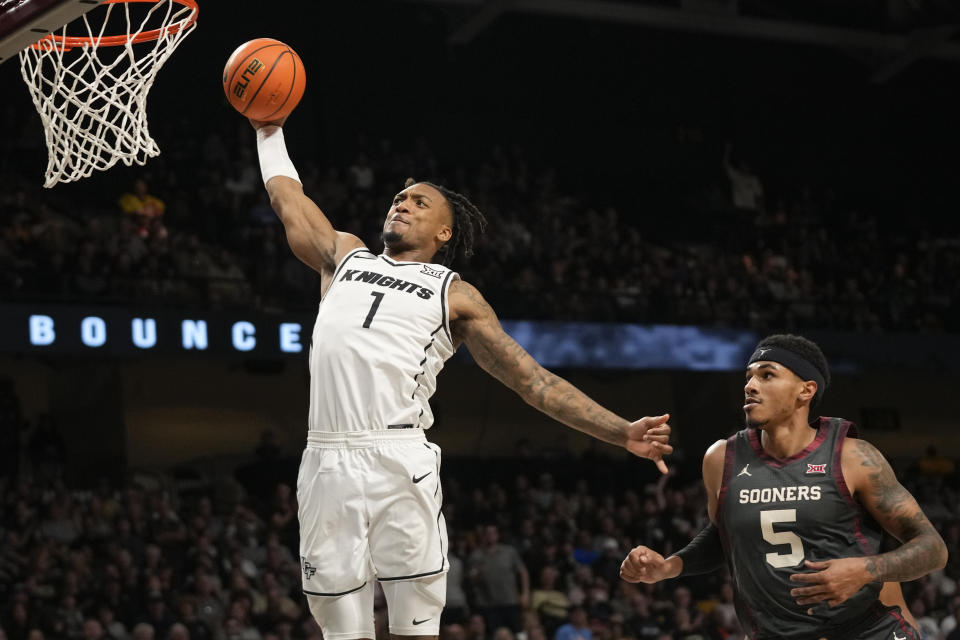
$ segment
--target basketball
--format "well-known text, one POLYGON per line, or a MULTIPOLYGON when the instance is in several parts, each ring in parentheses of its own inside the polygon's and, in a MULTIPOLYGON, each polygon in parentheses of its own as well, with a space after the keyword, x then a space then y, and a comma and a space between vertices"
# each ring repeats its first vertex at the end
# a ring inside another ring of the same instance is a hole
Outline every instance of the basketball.
POLYGON ((243 115, 255 120, 268 121, 285 117, 297 106, 305 90, 305 69, 299 56, 287 45, 271 38, 258 38, 242 44, 228 58, 222 76, 223 89, 230 104, 243 115))

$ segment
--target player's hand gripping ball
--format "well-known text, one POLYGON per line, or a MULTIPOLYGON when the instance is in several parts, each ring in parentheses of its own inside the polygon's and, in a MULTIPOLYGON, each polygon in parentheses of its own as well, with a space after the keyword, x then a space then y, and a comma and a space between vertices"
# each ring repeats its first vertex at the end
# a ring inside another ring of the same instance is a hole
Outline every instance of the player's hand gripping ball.
POLYGON ((260 38, 246 42, 236 49, 227 60, 222 77, 223 89, 230 104, 245 117, 260 121, 272 121, 284 118, 297 106, 305 91, 305 70, 300 57, 287 45, 271 38, 260 38))

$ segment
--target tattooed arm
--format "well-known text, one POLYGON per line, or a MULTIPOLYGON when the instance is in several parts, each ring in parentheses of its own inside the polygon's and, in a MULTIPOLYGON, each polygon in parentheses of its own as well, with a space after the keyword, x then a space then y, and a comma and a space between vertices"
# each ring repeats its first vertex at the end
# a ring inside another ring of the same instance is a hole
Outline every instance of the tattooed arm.
POLYGON ((852 495, 876 520, 885 530, 902 542, 900 548, 872 556, 834 559, 821 562, 806 561, 805 566, 815 572, 792 574, 791 581, 810 585, 792 589, 791 593, 801 606, 826 601, 831 607, 849 598, 868 582, 899 582, 913 580, 945 566, 947 558, 946 546, 911 494, 898 482, 889 464, 875 447, 861 439, 846 439, 842 454, 841 465, 844 479, 852 495))
POLYGON ((866 558, 866 569, 873 580, 901 582, 913 580, 945 566, 947 558, 947 549, 942 539, 913 497, 899 482, 883 455, 870 443, 857 439, 848 439, 843 451, 842 468, 851 492, 885 530, 898 539, 903 544, 895 550, 866 558))
POLYGON ((449 301, 451 325, 456 343, 464 342, 479 366, 517 393, 528 404, 564 424, 606 442, 627 448, 633 454, 653 460, 664 474, 668 471, 661 457, 670 453, 668 415, 644 419, 631 423, 604 408, 568 382, 539 365, 523 348, 504 332, 495 313, 476 288, 460 280, 453 280, 449 290, 449 301))

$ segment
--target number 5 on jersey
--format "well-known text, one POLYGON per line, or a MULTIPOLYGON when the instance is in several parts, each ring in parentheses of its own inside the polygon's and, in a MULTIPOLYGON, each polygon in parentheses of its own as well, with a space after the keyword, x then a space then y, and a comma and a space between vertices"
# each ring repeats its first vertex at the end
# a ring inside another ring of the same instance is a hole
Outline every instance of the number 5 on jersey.
POLYGON ((773 545, 790 545, 791 551, 785 554, 770 552, 765 555, 766 562, 776 568, 791 567, 800 564, 804 558, 804 552, 801 538, 795 533, 791 531, 774 532, 773 525, 779 523, 796 523, 796 509, 784 509, 782 510, 765 510, 760 512, 761 528, 764 540, 773 545))

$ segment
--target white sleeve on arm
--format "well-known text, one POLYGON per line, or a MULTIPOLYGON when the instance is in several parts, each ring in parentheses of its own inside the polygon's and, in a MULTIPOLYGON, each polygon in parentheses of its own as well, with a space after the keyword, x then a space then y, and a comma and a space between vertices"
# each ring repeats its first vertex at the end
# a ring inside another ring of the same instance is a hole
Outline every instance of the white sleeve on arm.
POLYGON ((280 175, 288 177, 302 183, 296 170, 287 153, 282 128, 274 125, 266 125, 256 130, 258 153, 261 171, 264 184, 273 177, 280 175))

